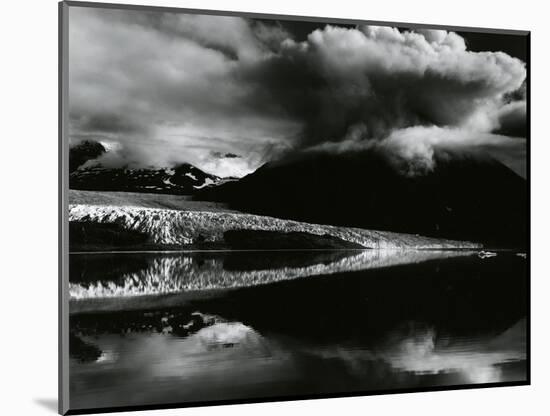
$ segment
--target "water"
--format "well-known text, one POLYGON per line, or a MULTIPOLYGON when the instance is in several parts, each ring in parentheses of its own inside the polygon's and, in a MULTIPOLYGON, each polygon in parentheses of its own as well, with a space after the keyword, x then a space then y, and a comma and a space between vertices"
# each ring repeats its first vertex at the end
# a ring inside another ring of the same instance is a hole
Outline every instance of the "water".
POLYGON ((358 392, 521 381, 526 379, 527 260, 509 251, 483 260, 476 253, 461 251, 353 251, 161 253, 153 254, 71 254, 70 391, 72 409, 190 402, 358 392))

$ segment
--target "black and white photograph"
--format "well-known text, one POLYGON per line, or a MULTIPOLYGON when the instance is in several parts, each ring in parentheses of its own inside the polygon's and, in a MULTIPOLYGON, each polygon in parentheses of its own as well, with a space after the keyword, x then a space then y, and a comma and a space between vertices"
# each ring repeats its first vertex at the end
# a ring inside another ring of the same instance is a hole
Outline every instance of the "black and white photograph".
POLYGON ((320 398, 529 384, 530 271, 529 32, 270 16, 66 2, 61 7, 65 48, 63 144, 67 158, 62 180, 66 183, 66 283, 68 352, 66 363, 69 410, 79 412, 320 398))

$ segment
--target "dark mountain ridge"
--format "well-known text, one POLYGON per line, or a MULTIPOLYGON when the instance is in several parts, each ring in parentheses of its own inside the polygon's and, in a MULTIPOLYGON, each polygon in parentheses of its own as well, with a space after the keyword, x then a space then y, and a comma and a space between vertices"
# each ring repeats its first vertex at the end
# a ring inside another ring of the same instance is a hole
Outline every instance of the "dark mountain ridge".
POLYGON ((69 172, 72 173, 88 161, 96 159, 107 151, 101 143, 94 141, 89 140, 85 140, 69 148, 69 172))
POLYGON ((371 150, 362 152, 334 154, 322 152, 303 152, 288 159, 267 163, 253 173, 236 182, 228 183, 199 192, 197 198, 227 202, 233 208, 254 213, 317 223, 421 234, 428 236, 472 240, 499 247, 523 247, 527 246, 528 191, 527 182, 501 163, 486 156, 465 152, 436 151, 434 171, 411 176, 402 173, 398 163, 379 151, 371 150))
POLYGON ((161 168, 157 169, 151 168, 132 169, 128 168, 107 168, 99 165, 77 169, 70 174, 69 185, 71 189, 82 190, 135 192, 150 193, 177 194, 189 195, 218 182, 220 177, 206 173, 192 165, 184 163, 171 168, 161 168))

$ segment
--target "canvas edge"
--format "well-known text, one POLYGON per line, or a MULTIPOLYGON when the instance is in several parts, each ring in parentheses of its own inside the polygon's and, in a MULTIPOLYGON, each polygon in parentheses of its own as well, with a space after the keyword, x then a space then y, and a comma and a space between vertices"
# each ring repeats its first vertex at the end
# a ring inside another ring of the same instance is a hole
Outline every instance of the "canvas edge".
POLYGON ((58 2, 58 9, 58 130, 58 219, 59 223, 58 230, 58 256, 58 300, 59 306, 58 331, 58 414, 65 414, 70 410, 69 381, 69 332, 68 263, 69 259, 68 254, 68 153, 67 127, 68 109, 68 9, 69 5, 65 2, 58 2))
POLYGON ((531 385, 532 358, 531 329, 531 293, 532 287, 531 280, 532 264, 531 249, 532 245, 531 236, 532 238, 531 229, 532 225, 531 218, 531 197, 532 193, 531 168, 531 113, 531 31, 526 34, 527 51, 526 58, 526 68, 527 72, 526 77, 526 114, 527 128, 526 141, 527 186, 527 211, 528 215, 527 228, 527 254, 528 258, 527 267, 527 278, 526 303, 528 316, 526 330, 527 332, 526 337, 527 369, 526 380, 528 385, 531 385))
POLYGON ((531 218, 530 214, 531 202, 531 40, 531 31, 493 28, 485 28, 439 24, 398 22, 288 15, 202 9, 79 1, 65 0, 58 3, 59 42, 58 47, 58 105, 59 139, 58 165, 59 181, 58 190, 59 202, 59 257, 58 261, 59 275, 59 324, 58 337, 59 341, 58 384, 59 393, 58 411, 61 415, 117 412, 211 406, 318 399, 341 398, 363 396, 461 390, 500 387, 531 386, 531 218), (527 48, 527 150, 528 214, 528 256, 527 307, 528 311, 527 328, 527 370, 526 379, 521 381, 479 384, 439 386, 424 388, 400 389, 389 390, 280 397, 258 398, 197 402, 169 403, 171 404, 105 407, 78 409, 70 409, 69 380, 69 308, 68 287, 69 269, 68 242, 68 141, 67 133, 68 109, 68 7, 83 7, 128 10, 140 10, 192 14, 292 20, 296 21, 350 24, 368 24, 384 26, 394 26, 410 28, 422 28, 522 36, 526 36, 527 48))
POLYGON ((428 29, 438 29, 450 31, 465 31, 479 33, 483 33, 517 35, 528 35, 531 31, 516 29, 488 28, 425 23, 415 23, 388 21, 342 18, 332 18, 320 16, 310 16, 275 14, 224 10, 202 9, 196 9, 179 7, 157 6, 142 5, 121 3, 109 3, 69 0, 65 0, 64 3, 72 7, 82 7, 111 9, 151 11, 190 14, 197 14, 221 16, 230 16, 251 18, 272 19, 281 19, 294 21, 315 22, 342 24, 366 24, 384 26, 394 26, 407 28, 428 29))
POLYGON ((138 405, 75 409, 69 410, 65 415, 98 414, 125 412, 179 409, 219 406, 252 404, 261 403, 275 403, 279 402, 353 398, 386 395, 425 393, 450 392, 454 391, 478 389, 507 388, 528 386, 532 383, 526 379, 521 381, 501 382, 496 383, 453 385, 434 386, 430 387, 383 390, 378 390, 328 393, 324 393, 303 395, 258 397, 246 399, 233 399, 208 401, 178 402, 162 404, 138 405))

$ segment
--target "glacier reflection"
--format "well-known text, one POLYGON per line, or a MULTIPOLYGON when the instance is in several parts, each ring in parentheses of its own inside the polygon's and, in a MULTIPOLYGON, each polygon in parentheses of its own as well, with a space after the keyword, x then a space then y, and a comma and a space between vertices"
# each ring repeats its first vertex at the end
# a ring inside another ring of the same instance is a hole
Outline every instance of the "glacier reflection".
MULTIPOLYGON (((102 279, 101 273, 97 273, 96 280, 78 282, 72 274, 69 288, 70 296, 72 300, 100 298, 125 297, 244 287, 253 286, 306 277, 364 270, 417 263, 430 260, 472 255, 474 251, 400 250, 369 250, 353 251, 327 252, 310 250, 301 252, 284 252, 285 261, 279 264, 274 257, 279 256, 281 252, 231 252, 228 256, 218 255, 213 257, 190 254, 158 254, 151 256, 139 270, 126 272, 122 268, 118 275, 102 279), (241 258, 236 262, 242 264, 251 263, 245 258, 250 257, 257 259, 250 265, 234 269, 226 265, 236 256, 241 258), (290 256, 294 259, 294 263, 289 261, 290 256)), ((100 264, 102 254, 72 254, 73 258, 89 257, 100 264)), ((118 258, 122 263, 132 262, 131 255, 119 253, 118 258)), ((112 260, 108 259, 105 268, 112 267, 112 260)))
POLYGON ((107 406, 276 397, 330 393, 406 389, 505 382, 525 382, 528 373, 527 340, 527 261, 511 252, 484 259, 466 252, 398 252, 364 251, 304 253, 208 253, 196 254, 85 256, 72 264, 73 283, 83 289, 108 287, 150 290, 151 296, 128 296, 72 299, 70 319, 71 397, 75 408, 93 407, 99 398, 107 406), (181 292, 163 296, 159 282, 181 292), (211 286, 222 290, 193 290, 211 286))

